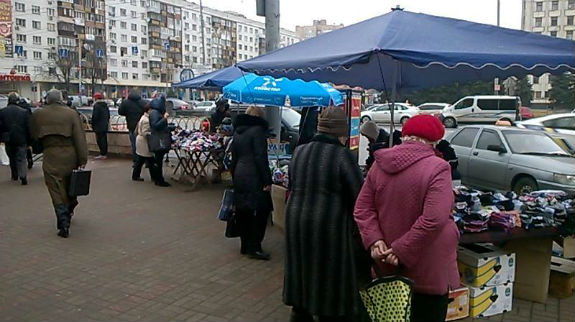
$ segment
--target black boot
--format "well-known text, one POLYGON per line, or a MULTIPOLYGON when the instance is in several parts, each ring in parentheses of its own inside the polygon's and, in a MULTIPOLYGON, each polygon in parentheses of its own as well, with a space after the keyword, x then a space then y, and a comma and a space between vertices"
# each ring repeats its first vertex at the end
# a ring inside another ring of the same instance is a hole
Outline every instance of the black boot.
POLYGON ((57 219, 58 236, 65 238, 69 237, 69 230, 71 217, 68 208, 64 205, 57 205, 55 208, 57 219))
POLYGON ((21 179, 20 177, 21 183, 21 185, 27 185, 28 183, 27 179, 26 177, 22 177, 21 179))

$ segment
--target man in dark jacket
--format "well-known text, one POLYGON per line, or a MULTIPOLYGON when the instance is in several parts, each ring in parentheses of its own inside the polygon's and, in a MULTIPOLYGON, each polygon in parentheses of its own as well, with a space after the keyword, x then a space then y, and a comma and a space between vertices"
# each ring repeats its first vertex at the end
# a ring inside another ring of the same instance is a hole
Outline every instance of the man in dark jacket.
POLYGON ((232 117, 231 116, 228 110, 229 110, 229 103, 228 103, 223 99, 219 99, 216 103, 216 111, 211 115, 210 122, 210 132, 216 132, 217 129, 221 124, 224 118, 228 117, 232 117))
MULTIPOLYGON (((151 135, 164 135, 170 132, 168 125, 168 114, 166 111, 166 101, 165 96, 156 97, 150 104, 149 120, 150 124, 151 135)), ((155 185, 162 187, 168 187, 171 185, 164 179, 162 171, 163 158, 166 152, 153 152, 154 154, 152 166, 156 174, 155 185)))
POLYGON ((119 115, 125 116, 129 133, 132 154, 134 165, 137 161, 136 146, 136 136, 134 132, 138 123, 140 119, 143 114, 143 102, 141 99, 140 94, 136 91, 132 91, 129 95, 127 99, 122 101, 118 111, 119 115))
POLYGON ((103 160, 107 158, 108 146, 107 139, 107 135, 109 127, 110 113, 109 108, 107 104, 103 99, 104 98, 102 94, 97 91, 93 96, 95 103, 93 107, 92 119, 91 120, 92 129, 95 133, 97 142, 100 152, 100 154, 93 159, 98 160, 103 160))
MULTIPOLYGON (((19 99, 18 105, 26 110, 30 116, 32 113, 32 108, 31 106, 26 99, 22 98, 19 99)), ((28 169, 32 169, 34 161, 33 158, 32 153, 32 149, 29 147, 27 147, 26 152, 26 157, 28 169)))
POLYGON ((454 185, 459 185, 461 179, 461 175, 458 169, 458 159, 455 151, 448 141, 442 140, 436 145, 436 149, 440 152, 443 159, 449 163, 451 169, 452 181, 454 181, 454 185))
POLYGON ((28 120, 29 114, 27 110, 18 105, 20 97, 17 93, 13 92, 8 95, 8 106, 0 111, 0 141, 5 142, 6 151, 10 161, 11 177, 14 181, 20 179, 22 185, 27 185, 27 173, 26 152, 29 139, 28 120))

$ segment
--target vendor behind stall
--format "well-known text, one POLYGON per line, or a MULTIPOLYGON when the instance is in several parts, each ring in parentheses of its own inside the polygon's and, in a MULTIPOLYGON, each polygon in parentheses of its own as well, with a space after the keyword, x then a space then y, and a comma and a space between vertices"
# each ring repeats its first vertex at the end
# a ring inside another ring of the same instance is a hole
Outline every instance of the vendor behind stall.
POLYGON ((216 111, 211 115, 210 120, 210 132, 216 132, 217 128, 221 125, 222 121, 227 117, 231 117, 229 110, 230 105, 229 104, 225 99, 219 99, 216 103, 216 111))

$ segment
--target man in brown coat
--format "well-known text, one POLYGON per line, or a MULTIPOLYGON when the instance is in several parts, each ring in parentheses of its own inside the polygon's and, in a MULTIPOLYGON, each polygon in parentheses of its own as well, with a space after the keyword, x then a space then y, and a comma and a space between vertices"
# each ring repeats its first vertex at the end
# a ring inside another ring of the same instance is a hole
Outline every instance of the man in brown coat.
POLYGON ((43 169, 45 182, 51 197, 57 218, 58 236, 68 238, 71 217, 75 208, 78 204, 77 199, 68 195, 69 178, 73 170, 84 166, 87 162, 87 144, 84 129, 76 112, 65 105, 62 100, 62 94, 59 90, 53 89, 48 92, 46 99, 47 105, 34 113, 31 120, 31 134, 32 138, 40 141, 43 147, 43 169))

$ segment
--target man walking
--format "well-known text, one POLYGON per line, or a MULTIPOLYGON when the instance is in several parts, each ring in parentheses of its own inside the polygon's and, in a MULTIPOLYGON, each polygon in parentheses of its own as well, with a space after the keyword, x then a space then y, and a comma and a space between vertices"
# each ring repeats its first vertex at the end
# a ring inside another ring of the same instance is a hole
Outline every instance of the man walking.
POLYGON ((77 113, 64 105, 61 91, 53 89, 47 93, 46 100, 47 105, 33 114, 31 121, 31 130, 32 138, 40 141, 43 147, 43 170, 46 185, 50 194, 57 218, 58 236, 68 238, 71 217, 78 202, 76 198, 68 195, 69 178, 73 170, 84 166, 87 162, 87 145, 84 130, 77 113))
POLYGON ((136 136, 134 132, 139 121, 143 114, 143 102, 138 92, 134 90, 129 95, 127 99, 122 101, 118 111, 119 115, 125 116, 129 133, 130 142, 131 146, 131 151, 133 159, 133 164, 135 165, 139 156, 136 153, 136 136))
POLYGON ((95 133, 96 137, 97 144, 101 153, 93 159, 97 160, 103 160, 107 159, 108 146, 107 137, 108 130, 109 126, 110 114, 109 108, 106 101, 103 100, 104 98, 102 94, 97 91, 93 96, 95 103, 93 106, 93 110, 91 122, 92 128, 95 133))
POLYGON ((27 185, 27 163, 26 156, 29 133, 28 128, 28 121, 29 114, 27 110, 18 105, 20 98, 17 93, 13 92, 8 95, 8 106, 0 111, 0 141, 5 143, 6 152, 9 158, 10 163, 11 175, 12 180, 16 181, 20 179, 22 185, 27 185))

